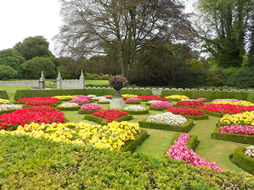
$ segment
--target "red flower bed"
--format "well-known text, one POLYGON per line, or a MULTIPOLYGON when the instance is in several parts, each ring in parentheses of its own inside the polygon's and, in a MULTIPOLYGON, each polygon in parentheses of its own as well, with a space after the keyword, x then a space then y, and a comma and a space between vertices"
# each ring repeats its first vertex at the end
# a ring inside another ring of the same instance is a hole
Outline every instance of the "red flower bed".
POLYGON ((64 114, 63 112, 53 107, 37 106, 35 107, 23 108, 14 112, 1 115, 0 116, 0 127, 3 129, 7 129, 5 128, 9 127, 13 129, 16 129, 19 125, 24 126, 25 124, 29 124, 33 122, 41 124, 42 123, 52 123, 57 122, 55 123, 60 123, 65 121, 64 114))
POLYGON ((141 100, 157 100, 164 101, 168 101, 168 99, 166 98, 161 98, 155 95, 153 96, 150 95, 146 96, 138 96, 137 98, 141 100))
POLYGON ((201 101, 181 101, 176 104, 177 105, 188 106, 201 106, 205 104, 201 101))
POLYGON ((172 112, 170 113, 177 114, 191 116, 197 116, 204 115, 205 113, 205 112, 200 110, 196 108, 182 107, 172 107, 168 109, 167 112, 172 112))
POLYGON ((24 104, 28 105, 35 106, 52 105, 58 102, 59 100, 58 98, 46 97, 37 97, 29 98, 25 97, 20 99, 17 101, 22 102, 27 102, 24 104))
POLYGON ((107 120, 107 122, 111 122, 118 118, 123 117, 121 116, 126 116, 129 114, 120 110, 112 110, 108 109, 106 110, 102 110, 95 112, 90 115, 95 116, 103 118, 107 120))
POLYGON ((233 126, 226 126, 220 127, 220 132, 223 133, 237 134, 250 135, 254 135, 254 127, 252 126, 247 126, 235 125, 233 126))
POLYGON ((242 106, 238 105, 224 104, 206 104, 206 105, 199 107, 199 109, 208 110, 206 111, 214 112, 218 112, 224 114, 233 114, 240 113, 244 112, 249 111, 249 112, 254 110, 254 106, 242 106))

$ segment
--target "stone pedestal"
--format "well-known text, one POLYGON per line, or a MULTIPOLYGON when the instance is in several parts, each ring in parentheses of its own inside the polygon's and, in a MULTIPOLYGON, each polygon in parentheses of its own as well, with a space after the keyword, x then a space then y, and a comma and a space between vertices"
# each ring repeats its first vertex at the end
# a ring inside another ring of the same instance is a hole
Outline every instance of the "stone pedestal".
POLYGON ((114 97, 113 95, 112 100, 110 103, 110 109, 123 109, 125 106, 125 101, 121 98, 123 97, 114 97))

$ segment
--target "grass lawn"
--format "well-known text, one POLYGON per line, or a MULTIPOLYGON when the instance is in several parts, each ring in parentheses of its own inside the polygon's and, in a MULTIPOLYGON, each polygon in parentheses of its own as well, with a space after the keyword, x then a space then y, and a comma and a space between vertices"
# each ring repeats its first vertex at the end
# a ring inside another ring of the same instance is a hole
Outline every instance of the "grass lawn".
MULTIPOLYGON (((229 158, 230 154, 232 154, 235 148, 239 146, 246 146, 243 144, 237 143, 217 140, 211 139, 211 135, 215 128, 219 118, 209 116, 209 120, 194 120, 195 125, 189 133, 190 135, 194 135, 198 136, 200 143, 196 151, 200 156, 208 161, 215 161, 220 167, 234 171, 238 173, 239 172, 244 171, 232 163, 229 158)), ((170 141, 173 136, 175 132, 159 130, 151 129, 146 129, 150 136, 144 141, 142 145, 137 148, 136 151, 142 153, 158 158, 164 156, 168 149, 170 141)), ((83 121, 92 124, 97 124, 90 121, 84 120, 84 115, 80 114, 76 111, 64 111, 66 117, 68 121, 73 122, 78 122, 83 121)), ((27 87, 0 87, 1 91, 6 89, 11 101, 13 99, 16 89, 30 89, 27 87)), ((153 115, 158 113, 162 113, 162 111, 150 111, 150 113, 145 115, 134 115, 131 121, 136 123, 140 120, 147 118, 149 115, 153 115)), ((103 109, 109 108, 109 104, 101 104, 103 109)), ((143 101, 142 106, 148 108, 143 101)), ((97 84, 99 84, 100 80, 96 80, 97 84)))
POLYGON ((14 99, 14 95, 15 97, 16 90, 27 90, 31 89, 31 88, 24 86, 0 86, 0 90, 6 90, 8 94, 10 100, 13 101, 14 99))

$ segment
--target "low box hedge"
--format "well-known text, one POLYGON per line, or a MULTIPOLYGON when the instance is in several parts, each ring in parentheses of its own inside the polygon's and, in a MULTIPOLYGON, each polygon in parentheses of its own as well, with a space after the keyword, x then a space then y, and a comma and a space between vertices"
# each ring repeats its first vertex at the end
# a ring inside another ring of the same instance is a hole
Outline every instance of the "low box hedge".
POLYGON ((126 151, 134 152, 139 145, 141 145, 144 140, 150 136, 148 135, 146 130, 141 130, 141 132, 139 134, 135 135, 135 140, 133 141, 129 141, 125 144, 121 150, 123 152, 128 152, 126 151))
POLYGON ((8 97, 7 91, 3 90, 0 90, 0 97, 1 99, 5 99, 9 100, 9 95, 8 97))
POLYGON ((163 111, 169 109, 167 108, 160 108, 149 106, 149 110, 158 111, 163 111))
POLYGON ((206 114, 211 116, 218 117, 223 117, 223 114, 218 112, 213 112, 205 110, 203 110, 206 114))
POLYGON ((87 111, 79 109, 78 112, 80 114, 89 114, 93 113, 97 111, 98 111, 100 110, 87 111))
POLYGON ((182 132, 188 132, 192 129, 193 125, 193 120, 191 119, 187 119, 187 122, 185 124, 181 125, 172 125, 160 123, 147 122, 146 120, 148 119, 146 119, 139 121, 139 123, 140 127, 145 128, 149 128, 163 130, 173 131, 182 132))
POLYGON ((6 113, 10 113, 15 111, 17 110, 7 110, 3 111, 0 111, 0 115, 2 115, 6 113))
POLYGON ((248 157, 250 156, 245 155, 244 151, 246 150, 246 147, 237 147, 234 151, 232 159, 233 163, 234 163, 240 167, 241 168, 253 175, 254 175, 254 158, 248 157))
MULTIPOLYGON (((106 120, 106 119, 90 115, 85 115, 84 119, 86 120, 93 121, 101 125, 107 125, 108 123, 106 120)), ((118 118, 115 120, 113 120, 118 122, 131 120, 133 117, 132 115, 129 115, 125 116, 118 118)))
POLYGON ((253 92, 249 92, 251 93, 248 93, 247 101, 254 103, 254 93, 253 92))
POLYGON ((212 138, 215 139, 219 140, 235 142, 239 143, 248 144, 254 144, 254 135, 247 135, 235 134, 225 133, 221 133, 219 128, 215 128, 214 132, 212 134, 212 138))
POLYGON ((147 109, 143 111, 129 111, 122 109, 121 110, 129 114, 136 115, 149 114, 149 110, 147 109))
POLYGON ((209 116, 205 115, 194 116, 182 115, 183 116, 187 118, 187 119, 200 120, 204 120, 209 119, 209 116))
POLYGON ((80 106, 76 107, 63 107, 57 106, 56 108, 57 110, 66 111, 76 111, 80 109, 80 106))
POLYGON ((125 104, 132 104, 136 105, 137 104, 141 104, 141 102, 126 102, 125 100, 125 104))
MULTIPOLYGON (((198 141, 198 137, 193 135, 190 135, 190 139, 188 140, 187 145, 188 149, 193 149, 191 150, 195 151, 199 143, 198 141)), ((170 148, 173 144, 174 146, 175 141, 178 139, 181 134, 184 134, 182 133, 176 133, 172 138, 170 142, 170 148)))

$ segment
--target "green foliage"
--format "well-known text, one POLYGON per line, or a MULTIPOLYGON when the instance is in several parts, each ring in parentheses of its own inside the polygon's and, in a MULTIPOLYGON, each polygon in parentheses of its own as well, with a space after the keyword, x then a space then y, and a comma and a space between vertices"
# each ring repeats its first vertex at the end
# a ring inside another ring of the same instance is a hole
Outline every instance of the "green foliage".
MULTIPOLYGON (((0 54, 0 66, 5 66, 3 65, 11 67, 14 71, 15 70, 17 76, 18 73, 20 78, 21 72, 21 68, 20 64, 21 64, 18 58, 14 57, 15 56, 10 56, 5 54, 1 54, 1 51, 0 54)), ((7 77, 6 79, 11 79, 11 77, 7 77)))
POLYGON ((165 108, 155 107, 149 106, 149 110, 157 111, 161 111, 166 110, 169 108, 165 108))
POLYGON ((212 116, 217 117, 221 117, 224 115, 221 113, 217 112, 213 112, 205 110, 202 111, 205 111, 206 114, 212 116))
POLYGON ((254 103, 254 93, 248 93, 247 101, 254 103))
POLYGON ((0 90, 0 98, 9 100, 9 98, 7 93, 8 92, 4 90, 0 90))
POLYGON ((11 67, 7 65, 0 65, 0 80, 4 80, 11 79, 15 78, 17 75, 17 71, 15 70, 11 67))
POLYGON ((206 80, 206 86, 221 86, 223 85, 223 81, 218 77, 220 76, 217 76, 215 72, 208 72, 208 74, 206 80))
POLYGON ((194 116, 192 116, 182 115, 188 119, 199 120, 206 120, 210 118, 206 115, 194 116))
POLYGON ((241 168, 253 175, 254 175, 254 159, 244 154, 244 151, 247 149, 244 147, 239 147, 237 148, 236 148, 233 154, 233 156, 232 161, 241 168))
POLYGON ((41 57, 43 56, 48 57, 52 56, 52 54, 49 49, 49 44, 44 37, 40 36, 37 36, 33 37, 29 37, 25 39, 24 40, 22 43, 20 42, 15 45, 14 48, 16 50, 22 55, 25 60, 29 60, 35 57, 41 57))
POLYGON ((80 109, 80 105, 79 107, 63 107, 57 106, 56 108, 57 110, 68 111, 76 111, 80 109))
POLYGON ((25 136, 2 135, 0 139, 0 185, 1 189, 82 189, 84 188, 91 189, 153 189, 221 189, 223 184, 230 189, 231 186, 241 189, 253 188, 244 180, 243 176, 233 174, 229 172, 213 173, 209 170, 186 164, 182 161, 168 159, 156 159, 142 154, 126 152, 110 151, 92 148, 91 146, 80 146, 69 144, 55 142, 44 139, 36 139, 25 136))
POLYGON ((106 121, 107 120, 96 116, 89 115, 85 115, 84 119, 87 120, 95 122, 101 125, 106 125, 109 123, 106 121))
POLYGON ((225 83, 234 86, 238 88, 253 88, 254 86, 254 82, 253 84, 254 78, 254 71, 253 69, 245 68, 241 68, 234 72, 232 76, 228 78, 228 83, 225 83))
POLYGON ((246 135, 236 134, 224 133, 220 133, 219 128, 218 129, 217 127, 212 135, 213 140, 214 139, 228 141, 241 143, 246 144, 254 144, 254 136, 252 135, 246 135))
POLYGON ((25 60, 20 53, 18 53, 15 49, 9 48, 11 49, 5 49, 1 51, 0 52, 0 57, 12 57, 17 59, 19 64, 21 64, 25 62, 25 60))
POLYGON ((92 80, 99 79, 99 74, 93 73, 87 73, 86 71, 85 76, 85 78, 88 80, 92 80))
POLYGON ((129 114, 136 115, 138 115, 149 114, 149 110, 147 109, 143 111, 133 111, 121 110, 129 114))
POLYGON ((192 119, 188 119, 186 123, 182 125, 172 125, 160 123, 147 122, 146 120, 148 119, 145 119, 140 121, 139 122, 140 127, 145 128, 157 129, 162 130, 174 131, 181 132, 188 132, 192 129, 193 125, 193 121, 192 119))
MULTIPOLYGON (((188 149, 193 149, 191 150, 195 151, 198 145, 198 137, 194 135, 190 135, 190 139, 188 140, 187 145, 188 149)), ((176 133, 172 138, 170 142, 170 146, 174 145, 175 142, 179 137, 182 133, 176 133)))
POLYGON ((86 111, 79 109, 78 112, 80 114, 90 114, 94 112, 96 112, 96 110, 94 111, 86 111))
POLYGON ((185 63, 189 68, 196 69, 204 69, 204 65, 203 62, 195 59, 187 59, 186 58, 185 63))
POLYGON ((44 71, 44 76, 47 78, 55 78, 56 76, 55 66, 53 62, 50 58, 46 57, 35 57, 30 60, 27 61, 21 65, 23 70, 24 75, 23 76, 28 79, 36 79, 40 78, 41 72, 44 71))

